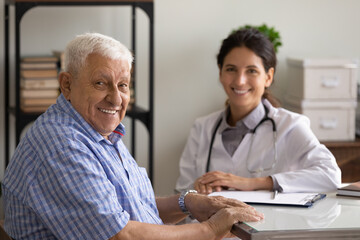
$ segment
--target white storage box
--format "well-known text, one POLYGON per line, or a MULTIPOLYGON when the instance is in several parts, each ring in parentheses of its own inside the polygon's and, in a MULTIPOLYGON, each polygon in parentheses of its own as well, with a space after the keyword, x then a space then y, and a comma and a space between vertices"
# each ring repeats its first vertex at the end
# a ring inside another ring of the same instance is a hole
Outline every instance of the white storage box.
POLYGON ((329 102, 323 101, 319 101, 303 100, 299 102, 289 99, 285 99, 285 108, 291 111, 297 112, 303 114, 309 118, 311 123, 311 128, 314 133, 320 141, 351 141, 355 139, 355 113, 357 102, 355 101, 339 101, 337 102, 333 101, 329 102))
POLYGON ((287 97, 301 101, 302 99, 311 100, 351 100, 356 101, 357 97, 357 73, 358 61, 355 59, 305 59, 287 58, 288 68, 288 76, 287 97))

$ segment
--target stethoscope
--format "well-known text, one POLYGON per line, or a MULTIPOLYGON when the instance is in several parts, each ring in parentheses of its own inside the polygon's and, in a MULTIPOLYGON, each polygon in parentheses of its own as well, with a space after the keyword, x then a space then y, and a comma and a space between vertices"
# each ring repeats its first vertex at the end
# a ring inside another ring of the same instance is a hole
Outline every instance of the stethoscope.
MULTIPOLYGON (((265 171, 268 171, 274 168, 277 162, 277 150, 276 146, 277 136, 277 131, 275 122, 272 118, 268 117, 268 112, 269 112, 268 108, 264 105, 265 113, 265 115, 263 119, 256 125, 254 129, 250 130, 250 132, 252 135, 251 141, 247 156, 246 161, 247 170, 252 174, 257 173, 257 174, 265 171), (273 136, 274 156, 273 162, 271 166, 267 168, 259 168, 255 170, 250 170, 248 165, 248 161, 252 147, 255 133, 256 133, 257 128, 262 124, 266 121, 270 121, 272 125, 273 136)), ((217 131, 222 121, 222 117, 220 117, 220 118, 216 125, 212 134, 211 140, 209 148, 208 157, 206 167, 206 172, 209 172, 210 163, 211 159, 211 155, 214 141, 216 134, 217 131)))

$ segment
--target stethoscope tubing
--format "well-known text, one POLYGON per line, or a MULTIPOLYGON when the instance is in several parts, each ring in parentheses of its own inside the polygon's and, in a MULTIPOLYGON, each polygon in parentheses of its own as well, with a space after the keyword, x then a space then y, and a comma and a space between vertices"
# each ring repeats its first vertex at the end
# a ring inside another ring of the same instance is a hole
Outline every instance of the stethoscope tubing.
MULTIPOLYGON (((258 127, 263 123, 267 121, 270 121, 272 124, 272 129, 274 137, 274 143, 275 153, 274 162, 271 168, 269 169, 272 169, 276 163, 277 162, 276 143, 276 136, 277 130, 275 122, 272 118, 268 117, 268 113, 269 111, 265 105, 264 104, 265 114, 265 115, 263 119, 251 130, 249 131, 253 134, 255 134, 258 127)), ((215 126, 213 131, 210 143, 209 148, 208 156, 206 166, 206 172, 209 172, 211 158, 212 150, 216 134, 217 131, 222 121, 222 117, 220 114, 220 117, 215 126)), ((260 172, 258 171, 252 171, 248 170, 251 172, 260 172)))

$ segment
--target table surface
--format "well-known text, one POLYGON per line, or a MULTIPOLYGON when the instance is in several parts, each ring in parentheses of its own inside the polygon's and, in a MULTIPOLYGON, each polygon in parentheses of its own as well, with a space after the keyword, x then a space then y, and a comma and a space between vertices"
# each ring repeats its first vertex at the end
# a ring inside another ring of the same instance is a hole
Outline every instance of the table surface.
MULTIPOLYGON (((259 222, 249 222, 234 225, 234 231, 240 234, 235 234, 244 239, 278 239, 269 237, 272 235, 277 236, 285 234, 300 232, 306 232, 306 236, 311 236, 311 234, 316 234, 312 236, 321 236, 323 232, 328 237, 330 232, 348 232, 346 233, 355 232, 356 239, 360 239, 360 198, 339 196, 336 196, 336 193, 328 193, 326 198, 315 203, 312 207, 308 208, 273 206, 257 205, 253 205, 256 209, 265 214, 265 219, 259 222), (266 238, 260 237, 267 235, 266 238), (259 234, 259 238, 255 237, 259 234)), ((333 239, 341 239, 340 237, 338 238, 330 238, 333 239)), ((287 239, 291 239, 290 235, 287 239)))

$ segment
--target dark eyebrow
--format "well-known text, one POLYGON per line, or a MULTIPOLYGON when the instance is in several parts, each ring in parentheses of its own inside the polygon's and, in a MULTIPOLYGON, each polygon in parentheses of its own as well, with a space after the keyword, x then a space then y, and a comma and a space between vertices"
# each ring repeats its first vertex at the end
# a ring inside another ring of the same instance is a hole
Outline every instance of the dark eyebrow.
POLYGON ((232 66, 230 67, 237 67, 233 64, 227 64, 223 66, 226 67, 232 66))
POLYGON ((250 65, 245 68, 260 68, 258 66, 254 65, 250 65))
MULTIPOLYGON (((246 68, 260 68, 258 66, 254 65, 250 65, 246 66, 246 68)), ((224 67, 236 67, 236 65, 234 64, 225 64, 224 67)))

